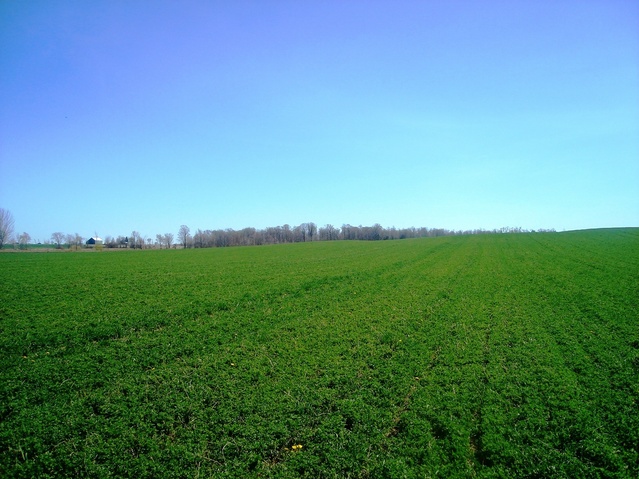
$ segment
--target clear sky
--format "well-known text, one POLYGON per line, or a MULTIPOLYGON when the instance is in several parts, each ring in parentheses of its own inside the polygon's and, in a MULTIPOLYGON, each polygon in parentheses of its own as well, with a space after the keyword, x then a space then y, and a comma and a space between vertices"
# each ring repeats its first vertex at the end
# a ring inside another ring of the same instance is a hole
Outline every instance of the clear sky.
POLYGON ((44 242, 55 231, 92 236, 176 233, 181 224, 204 229, 258 227, 303 223, 439 227, 451 229, 495 228, 503 226, 567 229, 639 225, 639 2, 632 0, 481 0, 377 1, 373 0, 93 1, 0 1, 0 206, 13 212, 16 229, 44 242))

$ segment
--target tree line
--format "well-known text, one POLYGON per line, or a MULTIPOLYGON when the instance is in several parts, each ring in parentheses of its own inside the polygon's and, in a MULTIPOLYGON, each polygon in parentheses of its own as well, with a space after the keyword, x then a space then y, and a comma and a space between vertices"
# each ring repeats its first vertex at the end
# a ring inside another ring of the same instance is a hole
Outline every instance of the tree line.
MULTIPOLYGON (((145 236, 134 230, 127 236, 106 236, 102 243, 103 247, 132 249, 155 248, 165 249, 178 248, 201 248, 262 245, 320 241, 354 240, 367 241, 389 240, 489 233, 512 233, 535 232, 518 227, 506 227, 490 230, 483 229, 461 230, 451 230, 442 228, 412 227, 406 228, 384 227, 377 223, 371 226, 343 224, 340 228, 330 224, 318 227, 313 221, 294 226, 284 225, 258 229, 249 227, 238 230, 230 229, 198 229, 194 232, 186 225, 181 225, 176 235, 172 233, 155 234, 155 238, 145 236)), ((27 232, 13 236, 14 220, 10 212, 0 208, 0 249, 5 244, 13 243, 14 247, 25 248, 32 239, 27 232)), ((84 239, 79 233, 69 234, 55 232, 51 234, 50 244, 59 249, 66 248, 78 249, 86 245, 84 239)), ((554 232, 554 229, 540 229, 536 232, 554 232)))
MULTIPOLYGON (((193 233, 187 225, 181 225, 176 235, 172 233, 156 234, 155 238, 144 237, 134 230, 129 236, 105 236, 104 246, 108 248, 158 248, 162 249, 179 248, 203 248, 264 245, 320 241, 357 240, 364 241, 391 240, 459 235, 494 233, 511 233, 534 232, 520 227, 507 227, 496 229, 450 230, 442 228, 412 227, 408 228, 384 227, 379 224, 368 226, 344 224, 339 228, 329 224, 318 227, 313 221, 294 226, 288 224, 260 229, 249 227, 238 230, 232 229, 197 229, 193 233)), ((535 232, 550 232, 555 230, 540 229, 535 232)))

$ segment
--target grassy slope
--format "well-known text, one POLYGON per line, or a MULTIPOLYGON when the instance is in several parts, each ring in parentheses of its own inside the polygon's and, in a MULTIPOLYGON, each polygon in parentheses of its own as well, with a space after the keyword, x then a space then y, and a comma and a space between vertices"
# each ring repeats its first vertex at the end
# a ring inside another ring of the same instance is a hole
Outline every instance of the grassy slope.
POLYGON ((639 228, 546 234, 492 235, 381 242, 339 242, 228 249, 77 254, 0 255, 0 469, 6 477, 86 476, 97 477, 414 477, 636 477, 639 473, 639 326, 639 228))

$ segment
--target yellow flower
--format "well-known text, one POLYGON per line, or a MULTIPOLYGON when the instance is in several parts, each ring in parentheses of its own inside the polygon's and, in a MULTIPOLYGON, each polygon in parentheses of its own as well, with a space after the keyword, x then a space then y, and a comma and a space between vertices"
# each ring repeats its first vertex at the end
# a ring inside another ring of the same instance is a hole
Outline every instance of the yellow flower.
POLYGON ((300 444, 296 444, 298 445, 293 445, 292 448, 295 452, 296 451, 302 449, 303 446, 300 444))

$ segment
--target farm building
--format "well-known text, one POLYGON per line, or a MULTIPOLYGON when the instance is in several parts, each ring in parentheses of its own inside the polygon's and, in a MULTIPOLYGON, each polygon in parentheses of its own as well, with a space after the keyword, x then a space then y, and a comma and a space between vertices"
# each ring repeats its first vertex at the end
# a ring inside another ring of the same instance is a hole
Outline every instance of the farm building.
POLYGON ((100 238, 96 236, 97 237, 93 237, 89 238, 86 242, 86 245, 101 245, 103 244, 103 240, 100 238))

